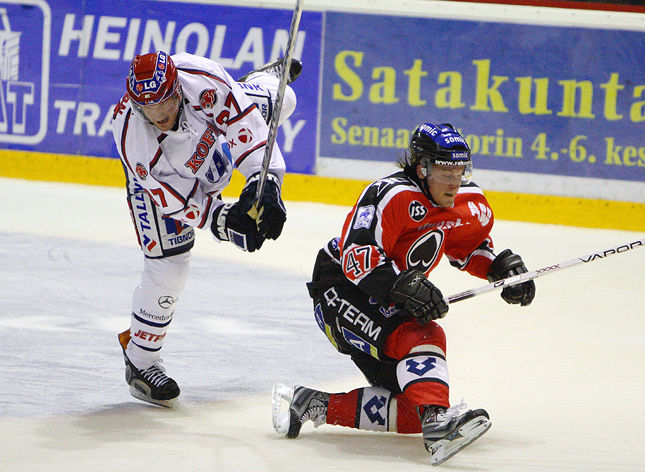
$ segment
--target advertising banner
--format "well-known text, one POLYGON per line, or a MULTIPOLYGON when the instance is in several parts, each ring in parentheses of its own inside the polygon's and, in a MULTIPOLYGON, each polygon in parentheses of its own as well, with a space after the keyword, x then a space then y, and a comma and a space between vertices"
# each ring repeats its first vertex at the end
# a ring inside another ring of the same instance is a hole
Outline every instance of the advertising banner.
POLYGON ((323 157, 363 160, 392 161, 405 152, 412 130, 422 122, 453 123, 470 143, 476 168, 495 170, 638 181, 645 180, 645 32, 422 18, 327 12, 325 24, 319 154, 323 157))
MULTIPOLYGON (((207 57, 219 62, 236 78, 276 57, 283 56, 293 11, 190 3, 123 0, 80 2, 73 0, 21 0, 17 1, 0 1, 0 147, 52 153, 118 158, 110 127, 114 106, 125 92, 125 81, 130 63, 135 55, 160 50, 170 53, 187 52, 207 57)), ((303 12, 294 56, 303 60, 305 73, 292 85, 299 99, 296 111, 280 129, 277 140, 284 154, 289 172, 312 173, 315 162, 316 126, 322 16, 320 12, 303 12)))

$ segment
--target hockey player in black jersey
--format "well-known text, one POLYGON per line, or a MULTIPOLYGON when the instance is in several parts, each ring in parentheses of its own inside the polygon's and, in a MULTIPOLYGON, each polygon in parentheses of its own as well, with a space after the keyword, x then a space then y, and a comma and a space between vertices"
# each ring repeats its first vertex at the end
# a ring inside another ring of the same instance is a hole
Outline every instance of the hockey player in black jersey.
MULTIPOLYGON (((376 431, 394 431, 400 433, 421 433, 433 465, 440 464, 483 435, 492 426, 488 413, 482 409, 467 410, 465 404, 450 405, 445 333, 437 321, 446 315, 448 308, 440 289, 427 278, 444 255, 455 268, 477 277, 494 281, 528 271, 520 256, 507 249, 495 255, 490 233, 494 222, 493 213, 481 189, 471 182, 472 165, 469 146, 452 125, 424 123, 414 133, 400 171, 370 184, 362 193, 347 217, 340 238, 335 238, 319 252, 308 288, 314 304, 314 316, 320 328, 339 352, 349 355, 371 385, 345 393, 327 393, 299 386, 292 388, 276 383, 273 393, 274 429, 290 438, 298 437, 302 424, 310 420, 316 425, 329 424, 376 431), (282 399, 290 404, 285 410, 282 406, 282 399)), ((508 304, 530 305, 535 293, 535 283, 530 281, 503 289, 502 297, 508 304)))

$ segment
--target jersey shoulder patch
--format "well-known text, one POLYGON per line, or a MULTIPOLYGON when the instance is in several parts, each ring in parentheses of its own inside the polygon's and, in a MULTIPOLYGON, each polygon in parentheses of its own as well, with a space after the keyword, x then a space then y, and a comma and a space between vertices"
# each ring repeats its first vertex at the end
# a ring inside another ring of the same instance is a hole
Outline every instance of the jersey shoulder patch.
POLYGON ((455 205, 461 209, 463 215, 478 221, 482 227, 488 226, 493 220, 493 212, 482 190, 475 183, 471 183, 461 187, 456 200, 455 205))

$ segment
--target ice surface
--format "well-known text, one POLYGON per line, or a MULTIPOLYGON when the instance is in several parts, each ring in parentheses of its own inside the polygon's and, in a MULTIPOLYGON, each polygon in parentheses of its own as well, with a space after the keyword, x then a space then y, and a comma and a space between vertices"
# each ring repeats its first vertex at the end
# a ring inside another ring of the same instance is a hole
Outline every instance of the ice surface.
MULTIPOLYGON (((131 294, 140 277, 141 261, 122 189, 0 179, 0 450, 0 471, 297 471, 421 471, 431 466, 419 435, 377 434, 324 425, 316 430, 308 423, 297 440, 280 439, 271 428, 271 388, 274 382, 296 383, 331 391, 344 391, 365 385, 355 366, 332 348, 315 324, 305 287, 318 249, 339 231, 348 208, 319 204, 288 202, 289 218, 279 241, 268 241, 259 253, 245 254, 229 245, 216 243, 206 232, 198 232, 189 280, 165 343, 164 364, 182 388, 181 407, 171 411, 139 402, 129 395, 116 334, 128 326, 131 294)), ((447 332, 452 401, 488 409, 494 426, 484 437, 440 467, 462 471, 645 471, 645 310, 642 303, 644 248, 538 279, 535 303, 525 308, 507 306, 495 292, 454 304, 442 324, 447 332)), ((497 248, 511 247, 534 269, 642 238, 637 233, 498 221, 492 234, 497 248)), ((485 283, 442 263, 431 278, 447 296, 485 283)))

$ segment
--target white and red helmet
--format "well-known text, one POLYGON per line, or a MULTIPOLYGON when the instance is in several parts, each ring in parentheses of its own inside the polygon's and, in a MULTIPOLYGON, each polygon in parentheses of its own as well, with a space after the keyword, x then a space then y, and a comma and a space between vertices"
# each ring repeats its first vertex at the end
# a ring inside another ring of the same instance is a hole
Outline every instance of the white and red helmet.
POLYGON ((162 102, 177 93, 179 86, 177 70, 170 56, 166 53, 162 51, 141 55, 137 55, 132 61, 127 79, 127 91, 130 98, 133 102, 140 106, 144 106, 155 105, 162 102))

